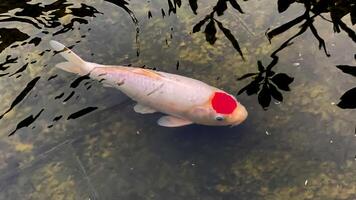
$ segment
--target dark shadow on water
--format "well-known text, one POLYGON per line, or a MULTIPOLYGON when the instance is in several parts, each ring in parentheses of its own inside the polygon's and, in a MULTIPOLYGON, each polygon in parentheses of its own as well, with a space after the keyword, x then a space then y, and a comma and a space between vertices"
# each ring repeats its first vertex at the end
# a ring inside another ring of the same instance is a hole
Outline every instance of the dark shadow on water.
MULTIPOLYGON (((240 138, 244 136, 244 134, 249 134, 246 130, 247 125, 245 123, 235 127, 229 127, 223 126, 219 127, 215 126, 206 126, 193 124, 188 126, 180 127, 171 129, 163 127, 158 127, 158 129, 166 132, 167 136, 164 137, 166 141, 161 144, 169 146, 169 148, 173 148, 185 152, 189 154, 193 152, 198 152, 206 148, 210 149, 214 149, 214 151, 223 153, 224 149, 228 146, 234 146, 239 142, 240 138)), ((159 147, 157 150, 159 151, 159 147)))
MULTIPOLYGON (((345 109, 355 109, 356 107, 356 87, 353 88, 347 91, 341 96, 340 100, 341 100, 338 104, 339 107, 345 109)), ((354 77, 356 77, 356 66, 344 65, 337 65, 337 67, 345 73, 350 75, 354 77)), ((355 61, 356 59, 356 53, 355 55, 355 61)))
POLYGON ((240 125, 235 127, 221 126, 213 126, 195 125, 196 124, 177 128, 176 127, 173 131, 174 138, 183 141, 200 142, 203 140, 208 140, 212 141, 219 142, 220 140, 225 141, 226 138, 235 139, 240 138, 242 133, 243 134, 247 132, 244 131, 246 125, 242 124, 240 125))
MULTIPOLYGON (((171 170, 177 172, 177 179, 183 178, 180 173, 189 173, 189 180, 193 180, 193 182, 189 182, 190 186, 201 193, 209 194, 210 192, 212 197, 216 196, 216 192, 210 188, 215 188, 217 184, 221 183, 222 174, 232 177, 236 176, 231 170, 231 166, 235 163, 238 155, 242 155, 254 148, 251 144, 247 145, 242 143, 243 137, 247 137, 251 134, 248 123, 245 123, 232 128, 226 127, 217 127, 196 125, 192 125, 171 129, 163 127, 157 128, 157 130, 163 130, 151 136, 153 141, 148 144, 154 155, 159 155, 159 162, 168 164, 171 170)), ((234 199, 239 199, 235 197, 234 199)))

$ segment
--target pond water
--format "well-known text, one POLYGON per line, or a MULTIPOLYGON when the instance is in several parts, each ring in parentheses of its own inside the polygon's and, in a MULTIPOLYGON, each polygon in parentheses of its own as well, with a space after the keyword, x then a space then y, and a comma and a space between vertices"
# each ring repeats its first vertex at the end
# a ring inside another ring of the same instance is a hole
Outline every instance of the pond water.
POLYGON ((356 6, 354 1, 280 1, 259 0, 237 1, 233 0, 185 1, 176 0, 160 1, 89 0, 23 1, 16 0, 0 2, 0 84, 1 89, 0 150, 0 199, 196 199, 271 199, 275 200, 296 199, 356 199, 356 109, 356 89, 355 68, 356 38, 355 27, 356 6), (48 42, 53 39, 65 44, 87 61, 105 64, 123 64, 150 68, 195 78, 234 94, 250 113, 244 124, 230 128, 193 125, 177 128, 160 127, 155 123, 161 114, 141 115, 133 111, 134 102, 118 90, 104 87, 98 82, 85 79, 78 84, 78 76, 54 68, 55 64, 64 60, 49 48, 48 42))

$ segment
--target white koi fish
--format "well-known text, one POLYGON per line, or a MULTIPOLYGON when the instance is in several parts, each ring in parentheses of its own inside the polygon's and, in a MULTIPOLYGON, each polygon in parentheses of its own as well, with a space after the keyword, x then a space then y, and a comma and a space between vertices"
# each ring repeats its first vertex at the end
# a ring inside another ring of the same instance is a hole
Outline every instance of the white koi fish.
POLYGON ((177 127, 195 123, 205 125, 221 126, 224 125, 237 125, 244 121, 248 115, 245 107, 238 102, 233 96, 217 88, 208 85, 200 81, 186 77, 163 72, 140 68, 120 66, 103 65, 84 61, 73 52, 60 43, 52 40, 50 44, 54 50, 59 52, 69 62, 63 62, 56 65, 60 69, 80 75, 89 75, 90 78, 99 80, 106 86, 113 87, 120 90, 137 103, 134 107, 134 111, 138 113, 145 114, 159 112, 167 114, 158 120, 159 125, 167 127, 177 127))

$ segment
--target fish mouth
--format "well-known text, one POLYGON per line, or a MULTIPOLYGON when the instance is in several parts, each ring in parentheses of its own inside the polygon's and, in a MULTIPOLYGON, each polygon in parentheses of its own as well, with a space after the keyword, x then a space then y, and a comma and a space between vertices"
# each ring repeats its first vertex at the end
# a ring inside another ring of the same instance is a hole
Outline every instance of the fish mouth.
POLYGON ((245 107, 240 104, 240 106, 239 111, 238 109, 236 116, 237 114, 236 121, 235 119, 234 123, 233 123, 229 126, 232 127, 236 126, 240 124, 244 121, 245 121, 248 116, 248 113, 245 107))

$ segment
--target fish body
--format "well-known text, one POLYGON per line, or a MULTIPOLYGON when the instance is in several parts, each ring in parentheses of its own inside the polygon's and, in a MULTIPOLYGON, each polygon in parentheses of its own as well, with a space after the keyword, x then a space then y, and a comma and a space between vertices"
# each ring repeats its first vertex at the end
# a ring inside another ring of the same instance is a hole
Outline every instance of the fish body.
POLYGON ((61 44, 55 41, 51 41, 50 43, 54 50, 59 51, 62 56, 69 61, 60 63, 55 66, 66 71, 82 75, 88 75, 93 79, 97 80, 106 86, 116 88, 138 103, 133 107, 136 112, 144 114, 159 112, 167 114, 168 116, 161 117, 158 121, 159 126, 174 127, 182 126, 194 123, 206 125, 235 125, 239 124, 247 118, 247 112, 245 107, 238 102, 235 97, 217 88, 198 80, 174 74, 147 69, 122 66, 103 65, 84 61, 73 52, 61 44))

